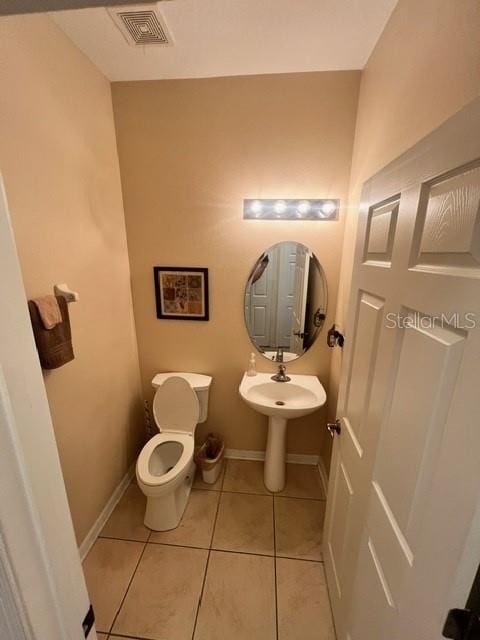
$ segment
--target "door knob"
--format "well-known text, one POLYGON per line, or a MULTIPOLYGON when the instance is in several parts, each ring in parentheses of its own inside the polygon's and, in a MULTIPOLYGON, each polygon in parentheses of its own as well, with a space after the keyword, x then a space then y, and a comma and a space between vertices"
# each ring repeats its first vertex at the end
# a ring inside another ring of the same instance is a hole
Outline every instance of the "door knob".
POLYGON ((480 637, 480 566, 476 574, 466 605, 464 609, 457 608, 449 611, 443 630, 442 637, 454 640, 478 640, 480 637))
POLYGON ((341 431, 340 420, 337 419, 334 423, 327 423, 327 428, 332 438, 337 434, 340 435, 341 431))

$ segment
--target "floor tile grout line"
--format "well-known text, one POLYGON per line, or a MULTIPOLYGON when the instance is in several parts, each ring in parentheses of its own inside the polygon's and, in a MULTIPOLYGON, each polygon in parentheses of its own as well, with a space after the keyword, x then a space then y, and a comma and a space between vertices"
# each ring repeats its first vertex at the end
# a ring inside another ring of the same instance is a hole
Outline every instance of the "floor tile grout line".
POLYGON ((151 532, 145 540, 140 540, 132 538, 128 538, 117 536, 113 536, 99 535, 97 539, 112 540, 116 540, 128 542, 134 542, 140 544, 144 544, 149 543, 151 535, 151 532))
POLYGON ((276 533, 275 510, 275 501, 273 498, 272 503, 273 529, 274 549, 274 556, 273 560, 274 564, 274 571, 275 593, 275 620, 276 640, 278 640, 278 603, 277 580, 277 568, 276 545, 276 533))
POLYGON ((303 561, 308 562, 322 563, 325 561, 316 559, 299 557, 270 554, 253 551, 246 551, 213 547, 209 548, 205 547, 195 547, 190 545, 159 542, 152 541, 148 543, 149 545, 166 546, 171 547, 193 549, 211 551, 216 551, 224 553, 246 555, 250 555, 260 557, 269 557, 273 558, 276 557, 284 559, 303 561))
POLYGON ((211 550, 212 548, 214 536, 220 508, 221 496, 222 498, 223 491, 221 491, 218 498, 215 514, 214 521, 210 538, 210 542, 209 549, 211 550))
POLYGON ((251 555, 259 557, 276 557, 284 559, 295 560, 306 562, 324 563, 324 559, 320 560, 316 559, 290 556, 279 555, 274 553, 270 554, 253 551, 246 551, 230 549, 225 549, 213 547, 206 547, 194 546, 186 544, 161 542, 152 541, 146 542, 141 542, 120 538, 104 538, 104 539, 124 541, 131 542, 135 542, 149 546, 153 545, 158 546, 164 546, 178 548, 183 548, 195 550, 216 551, 224 553, 247 555, 251 555))
POLYGON ((275 493, 271 494, 275 498, 287 499, 300 500, 306 500, 318 502, 326 502, 326 498, 319 498, 300 496, 292 496, 275 493))
MULTIPOLYGON (((211 551, 213 548, 213 544, 218 518, 219 513, 220 509, 220 505, 222 500, 223 491, 220 491, 217 503, 214 520, 213 524, 212 531, 210 538, 209 550, 211 551)), ((222 482, 222 487, 223 485, 223 480, 222 482)))
POLYGON ((233 550, 218 548, 212 548, 211 550, 216 552, 243 555, 248 555, 263 558, 273 558, 276 557, 272 554, 261 553, 252 551, 247 551, 233 550))
MULTIPOLYGON (((194 640, 195 635, 196 631, 198 618, 203 599, 204 590, 205 586, 212 548, 213 539, 221 500, 222 491, 220 491, 218 498, 216 511, 210 539, 210 544, 207 557, 200 595, 198 602, 197 607, 194 623, 192 631, 192 640, 194 640)), ((223 478, 222 480, 222 487, 223 485, 223 478)))
POLYGON ((111 625, 107 635, 113 634, 113 628, 123 605, 137 571, 146 549, 149 542, 145 542, 141 553, 138 561, 133 572, 124 595, 118 608, 111 625))
MULTIPOLYGON (((147 541, 140 541, 127 538, 118 538, 107 536, 99 536, 99 538, 109 540, 115 540, 129 542, 133 542, 138 544, 142 544, 162 546, 202 550, 207 550, 218 551, 228 553, 234 553, 258 556, 261 557, 274 557, 311 562, 324 563, 323 559, 321 560, 310 558, 280 555, 274 550, 272 554, 249 550, 227 549, 211 546, 213 543, 213 533, 210 546, 196 546, 189 544, 174 543, 170 542, 152 540, 151 535, 147 541)), ((216 524, 217 515, 214 519, 216 524)), ((153 531, 150 533, 153 535, 153 531)))
POLYGON ((277 493, 269 492, 259 493, 261 492, 244 491, 229 489, 223 489, 217 492, 226 493, 232 493, 245 495, 260 496, 267 496, 277 498, 283 498, 299 500, 307 500, 319 502, 326 502, 325 498, 304 497, 298 496, 281 495, 277 493))
MULTIPOLYGON (((127 636, 121 633, 115 632, 113 635, 116 637, 124 638, 126 640, 152 640, 152 637, 148 638, 144 636, 127 636)), ((108 639, 111 640, 112 636, 112 634, 108 634, 108 639)), ((97 632, 100 633, 104 633, 102 632, 97 632)))
POLYGON ((195 546, 187 544, 173 543, 165 542, 158 542, 154 540, 153 540, 147 544, 151 545, 162 546, 163 546, 179 548, 183 548, 195 550, 202 550, 209 551, 211 547, 201 546, 203 547, 197 546, 195 546))

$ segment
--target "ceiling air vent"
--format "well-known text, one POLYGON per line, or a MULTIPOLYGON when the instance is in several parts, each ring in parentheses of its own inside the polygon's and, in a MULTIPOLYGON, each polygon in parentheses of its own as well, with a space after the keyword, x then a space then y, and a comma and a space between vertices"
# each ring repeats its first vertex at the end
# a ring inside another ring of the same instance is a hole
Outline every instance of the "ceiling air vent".
POLYGON ((109 8, 108 11, 113 20, 124 36, 128 43, 132 46, 157 45, 168 46, 172 44, 172 38, 165 24, 163 17, 155 5, 141 5, 133 7, 117 7, 109 8))

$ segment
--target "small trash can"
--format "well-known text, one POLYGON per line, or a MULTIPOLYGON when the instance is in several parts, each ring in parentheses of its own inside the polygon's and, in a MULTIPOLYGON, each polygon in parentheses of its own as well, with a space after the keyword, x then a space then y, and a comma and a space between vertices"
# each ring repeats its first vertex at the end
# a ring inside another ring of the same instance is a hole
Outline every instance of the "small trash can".
POLYGON ((211 433, 208 434, 205 442, 195 454, 195 462, 202 471, 202 477, 204 482, 208 484, 214 484, 217 480, 222 469, 224 453, 224 443, 222 438, 217 434, 211 433))

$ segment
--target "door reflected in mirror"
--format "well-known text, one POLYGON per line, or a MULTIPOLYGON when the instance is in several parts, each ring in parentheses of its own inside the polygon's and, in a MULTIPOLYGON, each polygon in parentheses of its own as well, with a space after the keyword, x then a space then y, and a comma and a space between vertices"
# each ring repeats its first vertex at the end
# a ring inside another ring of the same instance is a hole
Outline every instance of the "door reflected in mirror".
POLYGON ((296 359, 305 353, 315 341, 324 323, 327 310, 327 287, 325 275, 319 261, 310 249, 303 244, 287 241, 274 245, 260 256, 253 267, 246 286, 245 299, 245 320, 248 333, 253 344, 262 355, 271 360, 281 362, 288 362, 296 359))

